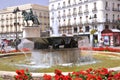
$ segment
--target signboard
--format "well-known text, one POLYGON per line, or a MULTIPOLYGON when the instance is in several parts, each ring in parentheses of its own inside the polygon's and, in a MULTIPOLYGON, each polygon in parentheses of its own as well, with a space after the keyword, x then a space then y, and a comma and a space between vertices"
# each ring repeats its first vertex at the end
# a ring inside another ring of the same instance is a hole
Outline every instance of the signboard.
POLYGON ((109 36, 104 36, 104 45, 110 45, 110 40, 109 36))

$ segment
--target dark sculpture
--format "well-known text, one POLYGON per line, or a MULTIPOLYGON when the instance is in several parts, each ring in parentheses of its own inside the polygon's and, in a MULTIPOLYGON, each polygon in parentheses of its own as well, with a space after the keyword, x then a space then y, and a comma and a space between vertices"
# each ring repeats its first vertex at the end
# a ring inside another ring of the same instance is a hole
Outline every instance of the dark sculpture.
POLYGON ((34 15, 32 9, 30 9, 30 12, 26 12, 25 10, 22 11, 22 15, 23 15, 25 21, 26 21, 28 27, 28 21, 31 20, 32 20, 33 24, 40 25, 39 21, 37 17, 37 16, 34 15))

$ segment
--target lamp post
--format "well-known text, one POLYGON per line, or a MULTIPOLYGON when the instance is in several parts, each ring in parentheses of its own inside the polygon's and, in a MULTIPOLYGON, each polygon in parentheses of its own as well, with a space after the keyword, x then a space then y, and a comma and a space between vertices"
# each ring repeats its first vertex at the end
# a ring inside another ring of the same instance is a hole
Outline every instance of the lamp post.
POLYGON ((96 22, 97 15, 95 13, 93 17, 89 16, 91 17, 89 18, 91 21, 92 26, 92 30, 90 31, 91 39, 91 46, 94 47, 94 43, 95 45, 94 40, 94 35, 96 32, 95 26, 96 22))
POLYGON ((17 30, 17 26, 19 23, 17 21, 17 12, 19 12, 20 11, 18 7, 14 9, 13 14, 15 14, 15 24, 14 22, 15 30, 16 39, 15 42, 15 49, 18 50, 18 46, 17 48, 18 42, 18 37, 17 30))

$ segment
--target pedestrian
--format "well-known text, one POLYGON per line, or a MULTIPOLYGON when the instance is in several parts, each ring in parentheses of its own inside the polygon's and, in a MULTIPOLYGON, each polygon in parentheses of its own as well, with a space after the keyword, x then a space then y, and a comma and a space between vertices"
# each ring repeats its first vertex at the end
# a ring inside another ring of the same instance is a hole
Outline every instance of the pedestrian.
POLYGON ((99 42, 99 47, 103 47, 104 41, 102 37, 99 42))
POLYGON ((3 40, 1 43, 1 52, 4 51, 5 53, 5 42, 3 40))
POLYGON ((95 39, 94 42, 94 46, 97 47, 98 43, 97 39, 95 39))

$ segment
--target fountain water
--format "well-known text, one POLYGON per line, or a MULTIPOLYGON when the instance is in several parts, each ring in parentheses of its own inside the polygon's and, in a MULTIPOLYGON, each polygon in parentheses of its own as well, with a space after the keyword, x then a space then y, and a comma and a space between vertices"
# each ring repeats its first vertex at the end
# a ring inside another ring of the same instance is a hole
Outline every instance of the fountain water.
POLYGON ((29 59, 26 54, 23 50, 24 48, 28 48, 31 52, 34 48, 34 42, 30 41, 26 39, 22 39, 20 44, 18 45, 18 49, 24 54, 27 60, 29 60, 29 59))
MULTIPOLYGON (((57 17, 56 19, 55 17, 54 22, 52 30, 53 28, 53 34, 50 36, 59 36, 58 28, 59 24, 57 23, 59 23, 57 17)), ((55 13, 54 16, 57 16, 57 13, 55 13)))
POLYGON ((81 48, 87 48, 88 52, 87 50, 85 55, 80 57, 80 62, 86 62, 91 61, 89 62, 95 61, 93 58, 92 50, 92 46, 89 41, 88 37, 84 36, 83 37, 82 36, 78 42, 78 47, 81 48))
MULTIPOLYGON (((80 50, 79 48, 65 49, 47 49, 41 50, 43 49, 39 50, 33 50, 34 46, 34 43, 31 41, 24 39, 19 46, 19 49, 25 48, 29 48, 32 52, 31 57, 28 62, 30 63, 24 64, 20 64, 19 66, 34 68, 46 68, 57 65, 67 66, 69 65, 82 64, 79 62, 88 62, 93 61, 93 59, 91 51, 88 52, 87 51, 86 55, 82 56, 81 57, 80 50)), ((86 37, 82 37, 82 39, 80 39, 78 43, 80 44, 77 46, 82 47, 86 47, 90 49, 91 50, 90 47, 91 46, 89 42, 89 39, 86 37)), ((24 53, 25 55, 26 57, 26 53, 24 53)))

